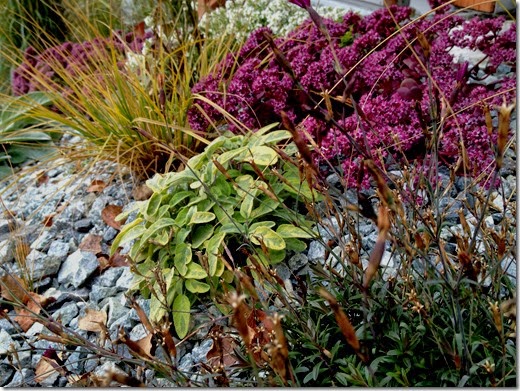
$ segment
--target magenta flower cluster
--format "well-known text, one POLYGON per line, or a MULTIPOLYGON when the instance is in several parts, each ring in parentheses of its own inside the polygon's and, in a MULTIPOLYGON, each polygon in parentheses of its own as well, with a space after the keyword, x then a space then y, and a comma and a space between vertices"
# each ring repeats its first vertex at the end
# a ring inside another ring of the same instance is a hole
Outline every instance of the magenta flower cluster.
POLYGON ((110 51, 114 50, 121 62, 121 69, 124 65, 125 51, 130 50, 140 52, 143 46, 144 40, 151 37, 151 31, 141 35, 137 35, 132 32, 125 34, 119 31, 110 38, 98 38, 80 43, 66 42, 60 45, 48 48, 39 54, 32 46, 26 49, 22 64, 14 70, 12 77, 12 90, 15 95, 21 95, 35 91, 45 91, 49 90, 60 91, 64 94, 72 93, 62 75, 66 73, 73 78, 78 74, 91 72, 95 73, 96 66, 110 55, 110 51), (34 77, 34 73, 40 76, 38 78, 34 77), (41 82, 42 77, 46 82, 41 82))
MULTIPOLYGON (((433 123, 438 127, 441 163, 452 164, 459 158, 463 144, 469 156, 471 174, 475 176, 493 170, 495 135, 487 132, 483 107, 501 104, 503 97, 510 103, 516 95, 516 24, 507 26, 503 17, 465 19, 452 13, 439 12, 431 17, 411 22, 411 8, 393 6, 388 9, 381 9, 363 18, 351 12, 347 13, 341 22, 323 19, 330 36, 330 42, 309 19, 285 37, 274 39, 275 44, 290 65, 291 73, 274 53, 265 36, 269 31, 264 28, 253 33, 239 53, 226 59, 215 74, 207 77, 194 86, 193 92, 203 95, 253 130, 279 120, 281 111, 286 112, 291 120, 314 136, 320 147, 315 153, 317 162, 327 159, 343 166, 349 184, 355 186, 363 157, 352 144, 352 140, 374 155, 376 162, 386 157, 413 160, 419 164, 430 160, 426 146, 431 139, 433 123), (324 105, 315 106, 324 90, 333 97, 352 96, 357 104, 358 111, 332 100, 336 123, 324 122, 324 105), (487 59, 480 64, 456 64, 450 50, 455 47, 481 50, 487 59), (501 77, 492 82, 493 75, 501 66, 501 77), (346 75, 339 74, 337 69, 342 69, 346 75), (446 116, 439 127, 441 115, 446 116)), ((199 106, 189 109, 189 122, 194 129, 204 132, 227 121, 213 105, 197 102, 199 106)), ((237 124, 229 123, 231 130, 238 131, 237 124)))

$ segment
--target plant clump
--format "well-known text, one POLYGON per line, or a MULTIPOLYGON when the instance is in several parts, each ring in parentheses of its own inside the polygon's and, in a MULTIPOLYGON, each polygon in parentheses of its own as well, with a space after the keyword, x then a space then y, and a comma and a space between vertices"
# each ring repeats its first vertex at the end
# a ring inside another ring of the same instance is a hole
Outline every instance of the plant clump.
MULTIPOLYGON (((210 37, 223 34, 229 34, 234 35, 235 39, 244 40, 255 30, 261 27, 269 27, 275 36, 285 35, 302 23, 308 16, 307 11, 296 9, 285 0, 230 0, 226 2, 224 7, 220 7, 209 13, 205 13, 199 23, 202 30, 210 37)), ((323 6, 318 6, 317 11, 322 15, 339 21, 343 15, 344 11, 338 8, 323 6)))
MULTIPOLYGON (((190 307, 201 294, 211 291, 213 296, 234 280, 234 271, 246 265, 242 258, 255 259, 256 267, 266 267, 281 262, 290 252, 306 250, 306 243, 301 240, 313 237, 312 224, 304 215, 306 205, 319 199, 318 194, 305 181, 301 181, 297 166, 281 159, 274 148, 276 144, 291 137, 288 131, 274 131, 266 133, 272 126, 247 135, 226 134, 212 141, 202 153, 188 160, 183 171, 154 176, 146 185, 154 192, 149 200, 136 203, 134 208, 125 212, 120 219, 137 210, 136 220, 126 224, 112 246, 112 251, 135 239, 129 254, 137 270, 136 287, 142 292, 152 292, 150 319, 158 323, 173 308, 173 321, 178 334, 182 339, 188 332, 190 307)), ((297 148, 293 145, 285 148, 285 156, 294 157, 297 148)))
MULTIPOLYGON (((411 8, 393 6, 362 17, 349 11, 340 22, 323 19, 327 34, 309 19, 284 37, 272 39, 268 28, 261 28, 252 33, 241 50, 233 59, 237 65, 228 58, 216 73, 201 80, 192 91, 212 101, 214 105, 202 101, 190 111, 189 121, 194 129, 206 130, 226 120, 219 106, 247 127, 254 130, 279 119, 282 110, 317 142, 316 159, 321 162, 329 161, 343 168, 349 185, 357 185, 361 161, 368 157, 380 162, 389 158, 415 160, 418 165, 431 159, 424 152, 432 141, 438 148, 440 163, 453 166, 462 155, 467 154, 467 164, 462 171, 467 175, 486 177, 493 169, 495 135, 487 133, 485 113, 505 101, 512 102, 516 91, 515 23, 506 23, 503 17, 484 18, 477 16, 468 20, 454 14, 438 13, 431 17, 411 21, 411 8), (482 55, 480 61, 471 63, 456 56, 459 50, 479 51, 482 55), (506 75, 497 79, 494 75, 498 68, 506 75)), ((229 128, 237 132, 237 126, 232 123, 229 128)))

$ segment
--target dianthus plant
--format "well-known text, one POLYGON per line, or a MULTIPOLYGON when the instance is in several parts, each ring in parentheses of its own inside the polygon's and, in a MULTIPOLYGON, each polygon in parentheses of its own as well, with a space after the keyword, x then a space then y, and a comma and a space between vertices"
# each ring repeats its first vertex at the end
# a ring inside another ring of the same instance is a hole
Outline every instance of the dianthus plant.
MULTIPOLYGON (((222 63, 217 73, 210 75, 193 87, 193 92, 208 98, 191 109, 189 117, 192 128, 204 131, 234 117, 247 128, 254 130, 279 119, 282 111, 303 130, 313 136, 319 147, 315 152, 317 161, 328 160, 343 167, 349 185, 356 185, 361 161, 368 156, 382 163, 386 158, 415 160, 419 164, 430 159, 428 146, 437 145, 439 162, 447 165, 454 164, 464 151, 467 157, 466 172, 475 176, 494 170, 494 146, 497 136, 486 127, 486 111, 505 101, 512 102, 516 91, 516 23, 506 22, 504 17, 477 17, 467 20, 455 14, 439 12, 428 18, 411 20, 412 8, 392 6, 363 17, 348 11, 340 22, 323 18, 327 33, 308 20, 285 36, 274 39, 270 38, 271 31, 264 27, 253 32, 239 52, 222 63), (481 61, 467 63, 464 56, 456 55, 462 50, 480 53, 481 61), (231 115, 224 116, 215 106, 219 106, 231 115)), ((234 132, 239 129, 235 122, 229 125, 234 132)))

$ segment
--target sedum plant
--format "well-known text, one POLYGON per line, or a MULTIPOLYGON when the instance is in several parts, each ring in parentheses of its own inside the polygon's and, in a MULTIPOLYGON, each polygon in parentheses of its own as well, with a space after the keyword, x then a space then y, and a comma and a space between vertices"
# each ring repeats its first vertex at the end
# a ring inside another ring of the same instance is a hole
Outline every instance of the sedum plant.
MULTIPOLYGON (((231 34, 237 39, 244 40, 255 30, 261 27, 269 27, 275 35, 284 35, 288 33, 308 18, 307 12, 300 9, 296 9, 285 0, 230 0, 225 3, 225 7, 220 7, 209 13, 204 14, 199 24, 201 28, 208 36, 212 37, 224 34, 231 34)), ((315 8, 325 17, 338 20, 343 16, 344 11, 340 8, 321 6, 315 8)))
MULTIPOLYGON (((215 295, 222 281, 231 283, 235 267, 244 266, 242 248, 266 266, 281 262, 290 251, 303 251, 307 245, 301 240, 313 237, 312 224, 300 211, 301 207, 319 198, 306 181, 302 183, 297 166, 281 159, 273 146, 292 137, 289 132, 280 130, 270 132, 272 125, 246 135, 223 135, 211 142, 202 153, 188 160, 183 171, 162 175, 157 174, 146 182, 153 193, 150 199, 136 203, 134 207, 122 214, 121 219, 137 209, 137 218, 123 227, 112 246, 112 251, 134 240, 129 255, 133 262, 136 275, 134 288, 144 292, 152 292, 150 315, 152 321, 159 322, 171 308, 176 332, 182 339, 188 332, 191 306, 200 294, 210 292, 215 295)), ((286 147, 284 156, 294 156, 297 147, 292 144, 286 147)))

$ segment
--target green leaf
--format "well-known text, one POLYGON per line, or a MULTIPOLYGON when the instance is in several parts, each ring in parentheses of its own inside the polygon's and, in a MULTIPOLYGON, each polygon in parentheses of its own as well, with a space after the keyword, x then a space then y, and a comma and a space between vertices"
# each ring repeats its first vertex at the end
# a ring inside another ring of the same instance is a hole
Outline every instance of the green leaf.
POLYGON ((260 204, 257 208, 252 211, 251 216, 250 215, 251 220, 254 220, 261 216, 272 212, 278 207, 279 207, 280 203, 279 201, 274 201, 273 199, 269 198, 260 203, 260 204))
POLYGON ((162 194, 160 193, 155 193, 149 198, 147 206, 144 215, 146 219, 150 220, 154 219, 154 218, 158 211, 161 205, 162 198, 162 194))
POLYGON ((122 228, 120 232, 114 240, 111 247, 111 255, 113 255, 118 248, 123 245, 138 237, 142 236, 146 229, 141 223, 143 222, 143 218, 136 218, 135 220, 127 224, 122 228))
POLYGON ((14 133, 2 136, 1 141, 2 143, 17 142, 27 142, 48 141, 52 141, 52 137, 48 134, 43 132, 35 131, 22 131, 14 133))
POLYGON ((304 242, 300 240, 291 238, 287 238, 285 239, 286 245, 286 249, 290 251, 298 252, 302 252, 306 250, 307 246, 308 245, 304 242))
POLYGON ((186 224, 191 218, 196 211, 197 207, 195 205, 191 206, 186 206, 180 209, 175 219, 175 223, 180 227, 182 227, 186 225, 186 224))
POLYGON ((227 224, 223 224, 220 228, 219 231, 225 233, 233 233, 238 234, 244 232, 244 229, 242 224, 236 223, 225 223, 227 224))
POLYGON ((223 232, 219 232, 206 242, 206 253, 208 257, 209 273, 210 276, 216 276, 218 256, 220 252, 220 248, 225 237, 227 233, 223 232))
POLYGON ((263 254, 260 255, 265 255, 265 259, 267 262, 267 264, 275 265, 281 262, 285 259, 286 255, 286 249, 282 250, 269 250, 269 251, 267 255, 263 254))
POLYGON ((192 240, 191 240, 193 249, 194 248, 198 248, 200 246, 213 235, 214 229, 215 228, 211 225, 208 224, 197 227, 196 229, 192 236, 192 240))
MULTIPOLYGON (((164 246, 169 243, 170 239, 170 235, 169 235, 168 231, 163 231, 163 232, 157 235, 153 238, 153 243, 158 245, 160 246, 164 246)), ((149 240, 152 241, 152 239, 149 240)))
POLYGON ((192 251, 190 245, 186 243, 181 243, 176 245, 175 249, 174 264, 179 273, 184 277, 188 271, 188 266, 192 259, 192 251))
POLYGON ((218 156, 216 160, 225 167, 226 167, 226 163, 230 161, 231 159, 235 159, 242 162, 243 156, 240 155, 245 155, 247 152, 247 147, 241 147, 236 149, 225 152, 218 156))
POLYGON ((172 306, 173 316, 173 320, 174 326, 179 338, 182 339, 186 336, 189 330, 190 313, 191 305, 188 297, 183 294, 179 294, 175 299, 172 306))
POLYGON ((203 279, 208 277, 207 273, 202 266, 194 262, 192 262, 188 264, 187 273, 183 276, 187 279, 197 279, 195 280, 203 279))
POLYGON ((169 218, 161 218, 148 227, 142 235, 141 240, 143 244, 151 237, 159 231, 169 227, 173 227, 175 226, 175 222, 173 219, 169 218))
POLYGON ((240 209, 240 213, 246 220, 250 218, 252 210, 254 205, 254 201, 255 199, 253 195, 249 194, 247 194, 241 204, 240 209))
POLYGON ((260 137, 258 136, 262 136, 269 132, 280 124, 277 122, 265 126, 250 135, 251 139, 258 138, 260 137))
POLYGON ((267 248, 274 250, 281 250, 285 249, 286 245, 284 239, 278 234, 271 229, 267 227, 263 227, 261 226, 250 232, 249 236, 252 242, 257 245, 260 245, 261 240, 267 248))
POLYGON ((276 232, 281 236, 284 238, 300 238, 309 239, 314 237, 314 235, 301 228, 295 226, 291 224, 282 224, 277 228, 276 232))
POLYGON ((215 214, 210 212, 202 212, 198 211, 193 214, 189 223, 187 224, 200 224, 207 223, 215 219, 215 214))
POLYGON ((263 227, 272 228, 276 225, 276 223, 272 221, 262 221, 255 223, 251 224, 251 225, 249 228, 250 231, 253 231, 259 227, 263 227))
POLYGON ((185 281, 185 285, 187 290, 193 293, 205 293, 209 291, 210 290, 210 286, 206 283, 195 280, 190 279, 185 281))
POLYGON ((194 195, 194 192, 190 191, 182 191, 174 194, 173 195, 170 200, 169 203, 170 206, 173 207, 175 206, 188 197, 194 195))
POLYGON ((256 164, 262 166, 268 166, 276 164, 278 160, 278 153, 270 147, 262 145, 258 145, 260 146, 255 146, 250 149, 250 156, 243 160, 252 161, 256 164))
POLYGON ((185 243, 186 239, 191 232, 191 230, 186 228, 181 228, 175 235, 175 244, 185 243))
POLYGON ((236 190, 238 197, 242 198, 248 195, 249 194, 254 194, 252 191, 255 182, 254 178, 250 175, 241 175, 236 178, 235 181, 237 185, 237 189, 236 190))
POLYGON ((167 312, 167 311, 162 302, 154 295, 152 295, 150 299, 150 311, 149 316, 151 321, 155 323, 157 323, 161 321, 163 317, 167 312))
POLYGON ((283 130, 277 130, 269 133, 260 137, 259 140, 259 145, 265 145, 271 143, 278 143, 279 141, 286 140, 291 138, 291 135, 289 131, 283 130))

